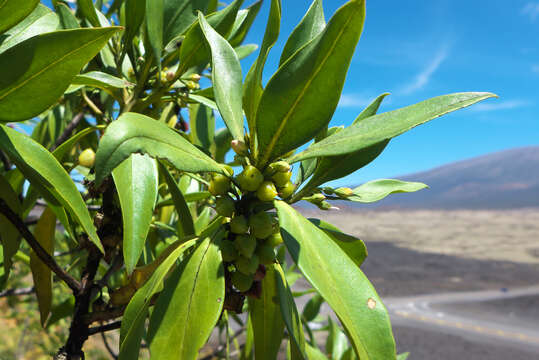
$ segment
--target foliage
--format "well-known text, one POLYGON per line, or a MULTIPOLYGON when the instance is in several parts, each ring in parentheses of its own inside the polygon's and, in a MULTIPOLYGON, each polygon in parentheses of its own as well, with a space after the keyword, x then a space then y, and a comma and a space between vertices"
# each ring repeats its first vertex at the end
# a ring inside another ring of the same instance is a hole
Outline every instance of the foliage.
POLYGON ((363 242, 318 219, 305 219, 292 205, 303 199, 324 210, 332 209, 331 200, 373 202, 396 192, 414 192, 426 185, 386 179, 372 181, 353 189, 322 186, 329 181, 347 176, 373 161, 395 136, 434 118, 493 96, 489 93, 460 93, 441 96, 398 110, 376 114, 386 94, 379 96, 347 127, 329 128, 365 18, 365 0, 348 0, 326 23, 321 0, 316 0, 287 40, 279 66, 265 86, 262 82, 264 64, 279 35, 282 6, 280 0, 273 0, 259 54, 244 78, 240 61, 257 49, 253 44, 241 45, 259 11, 261 0, 244 9, 242 0, 223 5, 215 0, 78 0, 74 9, 70 2, 54 1, 54 12, 35 1, 4 0, 0 6, 0 180, 1 291, 21 283, 10 271, 21 266, 32 276, 39 311, 42 327, 72 323, 56 358, 79 358, 88 336, 120 328, 119 359, 136 359, 142 346, 148 347, 152 359, 193 359, 206 356, 271 359, 287 351, 289 358, 397 359, 388 311, 360 267, 368 253, 363 242), (340 322, 320 316, 322 302, 329 303, 340 322), (313 288, 295 293, 293 284, 302 275, 313 288), (311 296, 300 313, 295 298, 311 296), (216 130, 216 112, 227 127, 216 130), (320 330, 326 333, 326 344, 317 343, 320 330))

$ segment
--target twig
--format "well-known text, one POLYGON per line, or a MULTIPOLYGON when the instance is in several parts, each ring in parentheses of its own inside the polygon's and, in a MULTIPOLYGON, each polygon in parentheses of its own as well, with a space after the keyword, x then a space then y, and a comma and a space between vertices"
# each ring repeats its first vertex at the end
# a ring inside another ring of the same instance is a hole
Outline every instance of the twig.
POLYGON ((18 215, 12 211, 3 199, 0 199, 0 211, 18 230, 22 236, 28 243, 32 249, 42 262, 47 266, 75 292, 79 291, 81 287, 80 283, 74 278, 66 272, 59 266, 51 255, 43 248, 18 215))
POLYGON ((12 166, 10 162, 8 157, 7 156, 4 152, 0 150, 0 160, 3 164, 5 171, 9 171, 10 170, 12 166))
POLYGON ((107 350, 113 359, 118 359, 118 356, 114 351, 108 342, 108 341, 104 332, 101 332, 101 334, 102 340, 107 350))
POLYGON ((121 327, 121 321, 116 321, 111 323, 94 327, 89 328, 88 331, 88 335, 93 335, 99 333, 105 332, 118 329, 121 327))
POLYGON ((5 290, 0 292, 0 298, 3 297, 13 296, 26 295, 33 294, 35 291, 34 287, 29 287, 31 288, 10 289, 5 290))
POLYGON ((84 117, 84 113, 80 112, 75 115, 71 121, 66 127, 63 132, 57 139, 53 146, 50 149, 51 153, 53 151, 70 137, 75 128, 77 127, 84 117))
MULTIPOLYGON (((213 358, 225 349, 225 345, 221 344, 215 349, 214 350, 207 354, 202 355, 201 360, 209 360, 213 358)), ((236 338, 242 334, 246 329, 245 327, 242 327, 233 334, 230 338, 230 340, 232 340, 236 338)), ((241 348, 245 345, 243 344, 239 346, 241 348)))
POLYGON ((87 104, 92 110, 95 114, 99 116, 103 116, 103 113, 98 107, 87 95, 84 89, 83 88, 82 93, 83 98, 87 104))

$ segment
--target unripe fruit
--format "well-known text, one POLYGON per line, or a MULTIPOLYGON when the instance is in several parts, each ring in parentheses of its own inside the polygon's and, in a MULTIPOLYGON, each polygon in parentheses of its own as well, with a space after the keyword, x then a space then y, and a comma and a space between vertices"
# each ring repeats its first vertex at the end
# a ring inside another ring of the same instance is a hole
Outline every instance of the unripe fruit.
POLYGON ((192 74, 190 77, 191 80, 195 82, 196 82, 200 81, 201 77, 199 74, 192 74))
POLYGON ((256 191, 265 179, 262 174, 258 169, 251 165, 249 165, 244 168, 243 172, 238 175, 238 181, 242 190, 245 191, 256 191))
POLYGON ((234 264, 235 264, 237 270, 242 273, 247 275, 251 275, 255 273, 258 268, 260 261, 259 263, 259 258, 258 256, 253 254, 252 256, 248 258, 241 256, 236 260, 234 264))
POLYGON ((228 240, 223 240, 221 243, 220 248, 223 260, 227 262, 231 262, 235 260, 239 257, 239 255, 233 242, 228 240))
POLYGON ((193 81, 186 81, 185 83, 188 89, 192 90, 196 90, 200 88, 200 85, 197 83, 193 81))
POLYGON ((293 194, 296 188, 296 187, 293 183, 289 181, 284 186, 279 189, 279 195, 282 199, 286 199, 287 198, 293 194))
POLYGON ((267 244, 261 244, 257 247, 256 252, 257 256, 258 255, 260 263, 266 265, 273 263, 275 259, 275 253, 273 247, 267 244))
POLYGON ((90 148, 88 148, 81 152, 79 156, 78 161, 80 165, 89 168, 93 167, 95 162, 95 152, 90 148))
POLYGON ((232 283, 236 289, 240 291, 240 292, 244 292, 250 289, 252 285, 253 281, 253 277, 248 275, 243 274, 238 271, 237 271, 233 273, 232 272, 231 279, 232 283))
POLYGON ((253 254, 255 250, 257 244, 256 239, 253 235, 238 235, 235 240, 234 243, 235 247, 241 255, 242 255, 247 258, 250 258, 253 254))
POLYGON ((228 165, 225 165, 223 166, 225 170, 229 175, 229 176, 233 176, 234 175, 234 171, 232 167, 228 165))
POLYGON ((215 209, 218 214, 225 217, 232 217, 235 211, 235 203, 233 199, 229 196, 228 195, 224 195, 224 196, 217 197, 215 204, 215 209))
POLYGON ((273 232, 273 225, 271 217, 267 212, 260 212, 253 215, 249 218, 249 223, 251 234, 260 239, 264 239, 270 236, 273 232))
POLYGON ((269 236, 265 242, 265 244, 266 244, 272 247, 275 247, 283 243, 283 240, 280 231, 277 232, 273 233, 270 237, 269 236))
POLYGON ((246 145, 243 141, 237 140, 232 140, 231 143, 231 147, 235 153, 241 156, 246 156, 248 153, 248 149, 246 145))
POLYGON ((278 172, 289 172, 290 170, 290 164, 285 161, 280 161, 276 162, 269 165, 278 172))
POLYGON ((335 192, 336 195, 342 198, 346 198, 353 195, 354 194, 352 189, 344 187, 343 187, 336 189, 335 192))
POLYGON ((175 72, 173 71, 167 71, 165 75, 167 81, 169 82, 173 80, 175 76, 175 72))
POLYGON ((229 225, 230 225, 231 232, 237 234, 243 234, 247 233, 248 229, 248 225, 247 220, 243 215, 239 215, 232 218, 229 225))
POLYGON ((215 196, 220 195, 226 195, 230 187, 230 179, 227 177, 221 174, 215 174, 212 178, 208 189, 211 194, 215 196))
POLYGON ((277 195, 277 191, 275 185, 270 181, 264 181, 258 188, 256 193, 259 200, 264 201, 272 201, 277 195))
POLYGON ((286 185, 290 180, 292 173, 290 172, 276 172, 272 177, 272 179, 274 183, 277 187, 282 187, 286 185))

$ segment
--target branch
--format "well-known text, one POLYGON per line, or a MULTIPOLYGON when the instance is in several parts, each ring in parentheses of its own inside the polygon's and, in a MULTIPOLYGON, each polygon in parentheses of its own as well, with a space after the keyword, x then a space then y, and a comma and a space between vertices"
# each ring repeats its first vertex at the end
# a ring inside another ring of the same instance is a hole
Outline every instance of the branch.
POLYGON ((111 323, 99 326, 89 328, 88 331, 88 335, 90 336, 95 334, 109 331, 119 329, 121 326, 121 321, 116 321, 111 323))
POLYGON ((31 288, 10 289, 5 290, 0 292, 0 298, 4 297, 13 296, 26 295, 33 294, 35 291, 34 287, 29 287, 31 288))
POLYGON ((0 161, 2 162, 6 172, 10 170, 12 166, 10 162, 8 157, 7 156, 4 152, 0 150, 0 161))
POLYGON ((114 351, 108 342, 108 341, 104 332, 101 332, 101 334, 102 340, 107 350, 113 359, 118 359, 118 356, 114 351))
POLYGON ((3 199, 0 199, 0 211, 18 230, 22 236, 28 243, 32 249, 42 262, 47 266, 76 293, 78 292, 81 286, 79 282, 60 267, 53 258, 40 244, 18 215, 12 211, 3 199))
POLYGON ((65 128, 63 133, 59 136, 54 144, 50 149, 51 153, 53 151, 70 137, 75 128, 77 127, 84 117, 84 113, 82 112, 78 112, 73 118, 69 124, 65 128))

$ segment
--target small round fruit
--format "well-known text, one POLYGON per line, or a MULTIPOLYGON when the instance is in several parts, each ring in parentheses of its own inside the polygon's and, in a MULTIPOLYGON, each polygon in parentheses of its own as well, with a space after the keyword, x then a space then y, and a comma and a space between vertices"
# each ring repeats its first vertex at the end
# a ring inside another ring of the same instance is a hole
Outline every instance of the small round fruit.
POLYGON ((234 241, 235 248, 236 248, 239 253, 247 258, 251 257, 253 254, 255 250, 257 244, 256 239, 253 235, 238 235, 234 241))
POLYGON ((231 219, 230 224, 230 228, 232 233, 239 234, 243 234, 247 233, 248 229, 248 225, 247 220, 242 214, 231 219))
POLYGON ((253 215, 249 218, 249 223, 251 234, 260 239, 264 239, 270 236, 273 232, 273 225, 271 216, 266 212, 260 212, 253 215))
POLYGON ((265 243, 266 244, 272 247, 275 247, 283 243, 283 240, 279 230, 278 232, 273 233, 270 237, 268 237, 265 243))
POLYGON ((276 172, 272 177, 272 179, 274 183, 277 187, 281 187, 287 184, 290 180, 292 173, 290 172, 276 172))
POLYGON ((217 197, 215 204, 215 209, 218 214, 225 217, 232 217, 235 211, 235 203, 233 199, 229 196, 227 195, 223 195, 225 196, 221 196, 217 197))
POLYGON ((90 148, 88 148, 81 152, 79 156, 78 161, 80 165, 89 168, 93 167, 93 166, 95 162, 95 152, 90 148))
POLYGON ((266 202, 271 201, 277 196, 277 191, 275 185, 270 181, 264 181, 258 188, 256 193, 259 200, 264 201, 266 202))
POLYGON ((262 174, 258 169, 251 165, 247 165, 244 169, 238 176, 238 181, 242 190, 245 191, 256 191, 265 179, 262 174))
POLYGON ((230 179, 227 177, 221 174, 215 174, 212 178, 210 182, 209 189, 208 189, 211 194, 215 196, 220 195, 226 195, 230 187, 230 179))
POLYGON ((234 171, 232 167, 228 165, 224 164, 226 165, 223 165, 224 168, 229 175, 229 176, 233 176, 234 175, 234 171))
POLYGON ((255 274, 257 270, 260 263, 259 261, 259 257, 256 255, 252 255, 252 256, 248 258, 241 256, 234 262, 235 266, 238 271, 244 274, 249 275, 255 274))
POLYGON ((269 165, 269 167, 273 170, 277 172, 289 172, 290 170, 290 165, 285 161, 279 161, 269 165))
POLYGON ((296 187, 292 182, 288 181, 284 186, 279 189, 279 195, 282 199, 286 199, 287 198, 293 194, 296 188, 296 187))
POLYGON ((260 263, 266 265, 273 263, 275 259, 275 254, 274 250, 272 246, 266 243, 262 244, 261 244, 257 247, 256 252, 259 258, 260 263))
POLYGON ((231 143, 231 147, 235 153, 241 156, 246 156, 248 153, 248 149, 246 145, 243 141, 237 140, 232 140, 231 143))
POLYGON ((246 275, 238 271, 237 271, 233 273, 232 272, 231 279, 232 283, 236 289, 240 291, 240 292, 244 292, 250 289, 252 285, 253 281, 253 277, 249 275, 246 275))
POLYGON ((222 256, 223 260, 227 262, 231 262, 237 259, 239 256, 238 252, 233 242, 228 240, 223 240, 220 246, 222 256))
POLYGON ((335 193, 336 195, 342 198, 346 198, 350 196, 354 195, 353 190, 349 188, 345 187, 342 187, 337 189, 336 188, 335 193))

